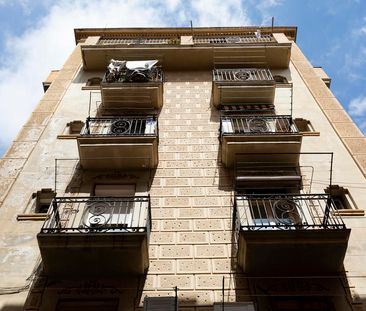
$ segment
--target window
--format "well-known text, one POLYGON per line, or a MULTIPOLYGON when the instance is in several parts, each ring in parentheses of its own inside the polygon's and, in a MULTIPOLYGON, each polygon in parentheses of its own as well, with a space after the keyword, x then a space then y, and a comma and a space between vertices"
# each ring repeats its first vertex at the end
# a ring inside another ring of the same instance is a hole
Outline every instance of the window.
POLYGON ((288 81, 286 77, 279 75, 274 75, 273 77, 276 83, 281 84, 288 84, 288 81))
POLYGON ((305 136, 319 136, 320 134, 317 130, 316 132, 310 121, 302 118, 295 118, 294 121, 295 124, 300 133, 301 133, 305 136))
POLYGON ((95 199, 91 198, 86 204, 81 226, 90 228, 107 227, 112 229, 117 227, 122 230, 133 227, 135 219, 134 220, 135 206, 135 202, 133 198, 135 194, 135 184, 129 184, 123 185, 119 184, 97 184, 94 188, 94 193, 95 199), (100 200, 101 197, 111 199, 100 200))
POLYGON ((100 77, 91 77, 93 78, 89 78, 86 83, 85 86, 82 87, 82 90, 98 90, 100 89, 100 85, 102 81, 102 78, 100 77))
POLYGON ((48 211, 52 201, 56 194, 52 189, 48 188, 42 188, 42 189, 32 194, 30 201, 26 209, 25 213, 17 215, 17 220, 21 221, 22 220, 45 220, 47 216, 48 211))
POLYGON ((58 135, 57 139, 65 139, 76 138, 80 133, 85 123, 82 121, 78 120, 74 120, 66 124, 66 126, 63 131, 61 135, 58 135))
POLYGON ((281 197, 270 199, 263 197, 254 198, 249 200, 250 209, 254 224, 261 227, 272 226, 292 226, 301 224, 301 220, 299 214, 298 207, 297 203, 289 198, 281 197))
POLYGON ((345 188, 338 185, 333 185, 331 186, 326 188, 324 191, 330 195, 339 214, 346 216, 354 215, 355 216, 362 216, 364 215, 364 211, 357 208, 356 204, 348 189, 345 188))
POLYGON ((36 202, 35 207, 35 213, 47 213, 49 208, 52 201, 55 196, 55 192, 52 189, 48 188, 44 188, 32 194, 32 198, 35 198, 36 202))

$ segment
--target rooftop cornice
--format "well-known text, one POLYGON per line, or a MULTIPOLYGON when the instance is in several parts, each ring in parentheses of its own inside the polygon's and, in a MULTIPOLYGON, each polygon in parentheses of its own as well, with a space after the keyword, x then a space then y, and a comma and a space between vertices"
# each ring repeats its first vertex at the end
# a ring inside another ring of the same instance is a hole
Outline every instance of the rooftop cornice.
POLYGON ((260 30, 264 33, 283 33, 289 38, 287 39, 296 41, 297 27, 293 26, 277 26, 273 27, 269 26, 268 27, 258 26, 247 26, 243 27, 196 27, 192 28, 188 27, 180 28, 82 28, 74 29, 75 38, 76 44, 84 40, 89 36, 120 37, 174 37, 186 35, 212 35, 236 35, 260 30))

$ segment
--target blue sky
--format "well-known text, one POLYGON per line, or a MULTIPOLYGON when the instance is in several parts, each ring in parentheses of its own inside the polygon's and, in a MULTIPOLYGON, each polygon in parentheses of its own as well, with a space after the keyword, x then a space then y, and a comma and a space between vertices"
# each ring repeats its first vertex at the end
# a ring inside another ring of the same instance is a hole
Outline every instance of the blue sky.
POLYGON ((0 91, 1 97, 0 134, 0 156, 6 150, 42 95, 42 82, 51 70, 60 68, 74 46, 73 28, 90 27, 189 26, 191 19, 194 26, 227 26, 270 25, 272 16, 275 16, 275 25, 298 26, 297 43, 314 66, 322 66, 332 79, 331 89, 364 133, 366 132, 366 1, 362 0, 186 0, 62 0, 58 1, 44 0, 0 0, 0 91))

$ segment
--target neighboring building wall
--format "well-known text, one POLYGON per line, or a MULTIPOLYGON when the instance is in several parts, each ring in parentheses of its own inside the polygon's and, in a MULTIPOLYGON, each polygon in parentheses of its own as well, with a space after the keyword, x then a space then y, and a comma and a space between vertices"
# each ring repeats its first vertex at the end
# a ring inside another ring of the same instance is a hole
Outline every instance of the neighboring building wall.
MULTIPOLYGON (((42 188, 54 188, 54 159, 63 155, 63 146, 57 150, 54 146, 58 143, 53 134, 58 134, 60 129, 52 130, 57 122, 56 112, 62 105, 65 95, 80 68, 81 62, 80 48, 78 45, 67 60, 55 79, 16 138, 0 161, 0 209, 1 213, 0 222, 1 233, 0 256, 1 260, 0 271, 1 278, 0 285, 0 307, 11 306, 23 306, 27 290, 31 280, 27 279, 39 263, 39 253, 36 239, 36 235, 42 225, 43 221, 29 221, 23 222, 17 221, 17 215, 30 212, 31 194, 42 188), (21 295, 16 295, 17 291, 21 295)), ((75 142, 70 141, 69 146, 76 151, 75 142)), ((64 125, 60 123, 60 128, 64 125)), ((65 119, 69 120, 70 116, 65 119)))
MULTIPOLYGON (((43 188, 54 188, 55 168, 55 159, 78 159, 76 140, 56 140, 57 135, 62 133, 67 123, 73 120, 86 120, 89 108, 89 91, 81 91, 89 77, 104 74, 85 72, 80 69, 81 55, 77 47, 45 94, 40 103, 0 163, 1 190, 0 199, 1 256, 0 275, 7 275, 0 282, 0 309, 6 306, 22 306, 25 301, 30 310, 52 310, 60 297, 69 298, 95 299, 104 297, 120 299, 120 310, 133 310, 133 305, 140 304, 145 296, 172 296, 177 285, 180 305, 188 307, 182 310, 211 311, 213 302, 222 302, 222 281, 225 276, 225 301, 252 301, 254 297, 262 295, 257 288, 264 288, 260 281, 246 279, 244 274, 236 274, 235 249, 232 239, 233 192, 232 172, 222 167, 220 158, 219 125, 219 112, 211 105, 212 71, 192 72, 165 72, 164 95, 164 104, 159 117, 159 166, 153 174, 153 181, 150 189, 153 225, 150 243, 150 265, 146 279, 110 280, 87 279, 47 283, 47 278, 40 278, 33 286, 27 300, 29 282, 27 278, 38 265, 38 248, 36 236, 42 225, 41 221, 17 221, 17 215, 28 211, 32 193, 43 188)), ((302 151, 314 152, 321 151, 335 153, 333 183, 349 188, 360 210, 366 205, 363 153, 354 149, 350 143, 363 140, 362 136, 329 91, 323 99, 317 92, 317 87, 322 89, 321 79, 316 77, 294 43, 292 62, 288 70, 278 71, 294 84, 294 116, 310 120, 321 136, 303 138, 302 151)), ((331 280, 313 280, 313 284, 324 286, 322 294, 329 292, 338 297, 338 307, 348 309, 343 298, 350 289, 354 297, 366 295, 366 289, 363 278, 366 246, 363 240, 366 230, 365 216, 348 216, 344 220, 352 230, 345 265, 349 284, 331 280)), ((74 172, 76 160, 58 161, 58 174, 57 193, 63 195, 74 172)), ((329 167, 325 165, 325 169, 313 183, 313 193, 322 192, 328 185, 329 167)), ((292 283, 285 279, 282 286, 286 287, 287 293, 300 294, 312 292, 300 281, 292 283), (289 284, 302 284, 291 292, 289 284)), ((89 195, 91 187, 91 181, 95 176, 82 179, 76 188, 69 192, 73 195, 89 195)), ((150 177, 140 176, 140 182, 147 185, 150 177)), ((263 280, 268 286, 279 287, 274 281, 263 280)), ((91 112, 95 116, 97 100, 93 100, 91 112)), ((313 165, 313 160, 305 161, 302 165, 313 165)), ((140 193, 148 190, 141 186, 140 193)), ((322 167, 322 158, 317 163, 322 167)), ((289 107, 280 107, 285 111, 289 107)), ((114 178, 126 178, 122 175, 114 178)))

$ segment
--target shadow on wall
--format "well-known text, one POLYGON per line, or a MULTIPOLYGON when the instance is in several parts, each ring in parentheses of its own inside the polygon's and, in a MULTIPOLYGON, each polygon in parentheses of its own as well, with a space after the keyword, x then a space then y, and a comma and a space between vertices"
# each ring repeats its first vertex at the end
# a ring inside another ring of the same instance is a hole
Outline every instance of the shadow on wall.
POLYGON ((4 305, 0 310, 1 311, 22 311, 23 309, 23 305, 4 305))

